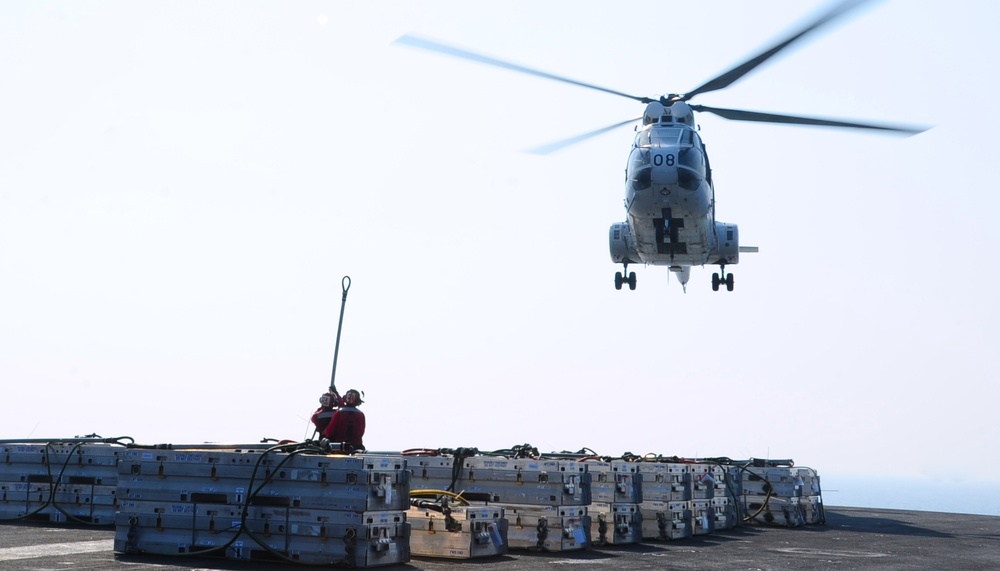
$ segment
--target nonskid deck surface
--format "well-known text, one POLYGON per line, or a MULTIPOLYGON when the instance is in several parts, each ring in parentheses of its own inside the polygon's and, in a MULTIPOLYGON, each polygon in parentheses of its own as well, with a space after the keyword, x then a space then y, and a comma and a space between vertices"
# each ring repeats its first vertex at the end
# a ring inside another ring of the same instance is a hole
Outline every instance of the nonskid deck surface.
MULTIPOLYGON (((465 568, 477 571, 519 571, 541 569, 626 569, 847 569, 1000 569, 1000 517, 989 516, 826 506, 827 524, 796 528, 747 526, 682 540, 599 547, 577 552, 541 553, 518 551, 493 559, 462 561, 414 558, 410 563, 386 569, 431 570, 465 568)), ((0 570, 92 569, 120 569, 134 571, 199 568, 204 569, 249 570, 305 569, 309 566, 263 562, 250 562, 188 557, 137 557, 116 555, 113 551, 114 528, 22 523, 0 525, 0 570)))

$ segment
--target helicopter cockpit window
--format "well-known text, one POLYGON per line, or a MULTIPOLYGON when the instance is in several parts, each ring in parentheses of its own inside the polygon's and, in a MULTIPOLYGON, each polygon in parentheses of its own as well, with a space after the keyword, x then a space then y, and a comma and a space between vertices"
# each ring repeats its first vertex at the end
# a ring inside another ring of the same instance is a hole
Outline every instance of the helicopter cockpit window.
POLYGON ((679 166, 693 170, 696 175, 704 178, 706 169, 705 161, 699 137, 693 130, 687 129, 684 133, 682 137, 683 142, 680 146, 678 152, 678 160, 679 166))
POLYGON ((652 183, 651 177, 652 173, 652 167, 646 167, 632 173, 630 180, 633 190, 640 191, 651 187, 652 183))
POLYGON ((682 133, 685 129, 670 127, 657 127, 648 130, 649 136, 649 140, 646 146, 659 147, 669 147, 678 145, 682 133))
POLYGON ((650 151, 646 149, 634 149, 630 155, 629 164, 629 171, 633 171, 648 165, 650 164, 650 151))
POLYGON ((686 167, 691 169, 703 176, 705 175, 705 165, 704 156, 699 146, 686 146, 680 148, 678 160, 680 166, 686 167))
POLYGON ((651 152, 647 149, 637 148, 632 151, 630 157, 627 172, 629 183, 635 191, 639 191, 651 187, 651 152))

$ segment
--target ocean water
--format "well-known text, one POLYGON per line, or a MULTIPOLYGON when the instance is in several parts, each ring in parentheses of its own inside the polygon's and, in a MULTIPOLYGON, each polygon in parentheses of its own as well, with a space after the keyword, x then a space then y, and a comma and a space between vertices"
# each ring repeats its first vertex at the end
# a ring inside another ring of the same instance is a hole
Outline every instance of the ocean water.
POLYGON ((989 482, 942 478, 898 477, 826 473, 820 472, 823 502, 828 507, 844 506, 942 512, 1000 516, 1000 481, 989 482))

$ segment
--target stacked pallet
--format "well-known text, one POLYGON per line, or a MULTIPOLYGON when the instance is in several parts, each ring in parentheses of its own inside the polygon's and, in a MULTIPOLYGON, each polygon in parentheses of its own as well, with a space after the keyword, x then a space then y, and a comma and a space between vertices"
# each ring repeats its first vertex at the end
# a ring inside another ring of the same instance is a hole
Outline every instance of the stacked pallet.
POLYGON ((636 463, 639 471, 643 476, 643 502, 640 506, 643 525, 643 539, 671 540, 706 534, 735 527, 739 522, 737 497, 734 486, 736 468, 715 462, 705 462, 676 459, 676 461, 641 461, 636 463))
POLYGON ((652 462, 644 461, 637 463, 638 469, 643 478, 643 500, 640 506, 642 522, 642 535, 644 539, 681 539, 693 536, 693 529, 691 508, 692 490, 691 472, 688 464, 679 462, 652 462))
POLYGON ((123 452, 119 470, 119 511, 116 517, 115 552, 131 554, 196 555, 242 560, 278 560, 302 563, 368 567, 398 564, 409 560, 409 527, 405 519, 409 501, 409 475, 404 458, 395 457, 328 455, 312 447, 194 446, 132 447, 123 452))
POLYGON ((508 524, 504 516, 504 507, 499 505, 452 506, 447 503, 421 502, 408 510, 407 517, 411 527, 410 545, 411 555, 457 559, 470 559, 502 555, 507 552, 508 524))
MULTIPOLYGON (((411 484, 414 490, 442 490, 460 494, 478 506, 502 507, 506 522, 507 544, 510 548, 555 551, 575 550, 589 547, 591 521, 586 509, 591 502, 591 477, 583 463, 574 461, 478 456, 427 456, 407 457, 413 476, 411 484)), ((446 556, 439 550, 432 553, 420 553, 430 556, 446 556)))
POLYGON ((594 545, 625 544, 642 542, 642 517, 640 506, 643 500, 642 476, 636 463, 620 460, 600 461, 588 459, 583 463, 591 477, 591 488, 592 502, 589 507, 589 513, 591 520, 591 537, 594 545))
POLYGON ((119 457, 125 446, 98 439, 70 439, 47 442, 0 442, 0 520, 22 520, 58 523, 82 523, 98 525, 112 525, 115 517, 119 457))
POLYGON ((759 461, 745 463, 740 470, 740 495, 748 522, 794 527, 825 523, 819 477, 815 470, 805 467, 795 467, 789 461, 783 465, 776 462, 759 461))
POLYGON ((737 469, 732 467, 710 462, 696 462, 688 463, 688 468, 691 474, 692 492, 691 508, 692 514, 692 531, 694 535, 705 534, 720 530, 731 529, 739 524, 739 513, 738 496, 735 485, 737 469))

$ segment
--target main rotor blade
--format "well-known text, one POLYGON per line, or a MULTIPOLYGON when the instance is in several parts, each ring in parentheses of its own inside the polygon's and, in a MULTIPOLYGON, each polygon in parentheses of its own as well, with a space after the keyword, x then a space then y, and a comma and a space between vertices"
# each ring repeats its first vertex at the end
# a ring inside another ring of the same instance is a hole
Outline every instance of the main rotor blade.
POLYGON ((788 46, 799 39, 869 0, 845 0, 810 24, 801 30, 775 45, 767 50, 685 94, 681 100, 686 101, 700 94, 723 89, 735 82, 788 46))
POLYGON ((572 137, 530 149, 526 151, 533 154, 546 155, 591 138, 612 130, 641 120, 642 116, 624 121, 572 137))
POLYGON ((929 128, 922 127, 852 122, 812 117, 796 116, 712 107, 694 104, 690 104, 691 109, 698 112, 708 112, 730 120, 785 124, 791 124, 876 130, 901 133, 909 135, 914 135, 925 131, 929 128))
POLYGON ((497 67, 561 82, 596 90, 611 94, 628 98, 645 103, 652 101, 650 98, 637 96, 582 82, 500 60, 423 38, 407 34, 396 39, 394 43, 431 51, 497 67))

